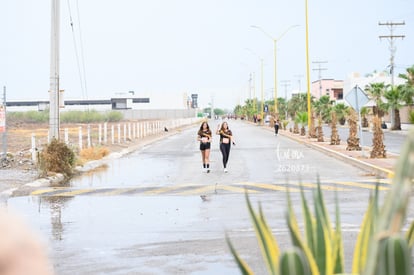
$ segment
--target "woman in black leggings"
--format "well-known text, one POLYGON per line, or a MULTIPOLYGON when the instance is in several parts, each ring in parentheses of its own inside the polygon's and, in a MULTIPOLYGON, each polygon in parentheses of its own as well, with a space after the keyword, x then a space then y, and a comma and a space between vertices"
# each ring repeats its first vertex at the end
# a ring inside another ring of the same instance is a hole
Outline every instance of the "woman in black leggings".
POLYGON ((200 143, 200 148, 202 159, 203 167, 203 171, 209 173, 210 171, 210 159, 209 161, 210 154, 210 150, 212 138, 212 133, 207 122, 204 121, 201 125, 199 130, 197 134, 197 139, 200 143))
POLYGON ((223 122, 218 128, 216 132, 216 134, 220 135, 220 150, 222 154, 223 165, 224 167, 224 172, 226 173, 228 172, 227 168, 226 168, 229 157, 231 145, 232 142, 234 146, 235 144, 232 133, 228 126, 227 122, 223 122))

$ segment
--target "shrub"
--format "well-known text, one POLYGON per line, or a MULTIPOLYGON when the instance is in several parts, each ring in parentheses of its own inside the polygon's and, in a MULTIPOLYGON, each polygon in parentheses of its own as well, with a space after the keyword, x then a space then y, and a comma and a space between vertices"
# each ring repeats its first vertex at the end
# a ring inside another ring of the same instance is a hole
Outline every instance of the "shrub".
MULTIPOLYGON (((402 231, 409 203, 414 175, 414 157, 414 132, 410 132, 402 151, 396 167, 392 186, 380 208, 378 186, 369 201, 367 210, 364 216, 356 242, 353 258, 352 269, 352 274, 397 274, 401 275, 412 274, 412 267, 411 250, 414 243, 414 221, 405 235, 402 231)), ((304 232, 301 234, 291 198, 287 191, 287 209, 286 220, 294 249, 282 252, 266 221, 261 206, 258 212, 254 210, 246 192, 247 205, 269 274, 283 275, 294 274, 341 274, 345 273, 343 243, 338 202, 336 197, 335 220, 334 227, 331 223, 319 184, 314 192, 313 201, 313 214, 301 187, 301 201, 304 232)), ((254 273, 240 257, 227 236, 228 245, 243 275, 254 273)))
POLYGON ((121 113, 117 111, 111 111, 107 113, 106 112, 106 116, 105 121, 110 122, 118 122, 122 120, 123 118, 123 117, 122 113, 121 113))
POLYGON ((92 111, 76 111, 62 112, 61 117, 61 122, 66 123, 90 123, 104 121, 104 115, 95 110, 90 110, 92 111))
MULTIPOLYGON (((60 121, 63 123, 82 123, 86 124, 88 123, 111 122, 117 122, 122 120, 123 116, 121 112, 117 111, 99 112, 95 110, 89 111, 71 111, 61 112, 60 117, 60 121)), ((24 112, 7 112, 7 122, 33 123, 47 123, 49 120, 49 111, 28 111, 24 112)))
POLYGON ((409 122, 412 124, 414 124, 414 110, 411 110, 409 114, 409 122))
POLYGON ((27 111, 25 112, 7 112, 7 121, 13 122, 30 123, 47 123, 49 120, 49 112, 43 111, 45 112, 33 111, 27 111))
POLYGON ((59 173, 63 174, 67 178, 73 175, 73 167, 75 163, 75 153, 66 144, 55 139, 53 139, 42 151, 39 156, 40 166, 42 176, 46 176, 50 172, 59 173))

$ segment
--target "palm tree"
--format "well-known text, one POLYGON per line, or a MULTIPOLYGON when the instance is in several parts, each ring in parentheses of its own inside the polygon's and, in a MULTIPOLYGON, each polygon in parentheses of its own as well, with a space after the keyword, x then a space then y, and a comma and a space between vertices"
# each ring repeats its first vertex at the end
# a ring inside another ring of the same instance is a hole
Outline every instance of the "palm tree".
POLYGON ((401 127, 400 114, 399 110, 402 106, 403 98, 403 94, 402 92, 404 88, 404 85, 398 85, 385 92, 384 96, 387 100, 386 107, 394 112, 393 121, 392 120, 391 130, 401 130, 401 127))
POLYGON ((255 112, 254 105, 254 100, 252 99, 247 99, 245 102, 244 109, 245 113, 248 117, 248 119, 252 119, 255 112))
POLYGON ((406 80, 406 82, 402 91, 403 95, 402 94, 403 100, 406 104, 411 106, 413 104, 414 90, 414 65, 411 67, 406 69, 407 74, 399 74, 399 77, 402 78, 406 80))
POLYGON ((322 120, 328 122, 330 121, 330 112, 332 107, 332 103, 329 96, 328 95, 324 95, 319 98, 319 100, 315 101, 314 104, 315 109, 318 114, 318 117, 322 117, 322 120))
POLYGON ((306 112, 307 110, 307 94, 305 93, 301 93, 296 96, 292 97, 288 104, 288 112, 291 117, 295 117, 295 114, 298 112, 306 112))
POLYGON ((414 87, 414 65, 410 66, 412 67, 406 69, 406 74, 399 74, 399 77, 404 79, 406 80, 408 85, 412 87, 414 87))
MULTIPOLYGON (((279 118, 286 120, 287 118, 288 102, 284 99, 286 98, 278 98, 278 106, 279 118)), ((274 104, 274 100, 272 103, 272 107, 274 104)))
POLYGON ((305 125, 307 125, 308 117, 308 113, 306 112, 300 112, 296 114, 295 121, 296 123, 301 124, 301 130, 300 134, 301 136, 305 136, 306 134, 305 125))
POLYGON ((337 103, 333 108, 337 116, 338 122, 339 120, 340 125, 344 125, 345 124, 347 115, 348 115, 349 107, 347 106, 343 103, 337 103))
POLYGON ((373 109, 373 113, 377 116, 382 117, 384 112, 383 109, 384 107, 382 98, 387 89, 388 89, 389 85, 385 85, 384 82, 380 82, 382 83, 371 83, 368 85, 366 85, 365 90, 370 98, 375 101, 375 105, 373 109))
POLYGON ((408 119, 411 124, 414 124, 414 110, 412 110, 409 112, 409 116, 408 119))
POLYGON ((367 117, 366 117, 369 113, 370 109, 366 108, 368 107, 363 107, 360 109, 360 113, 362 117, 362 127, 366 127, 365 128, 369 126, 367 117))

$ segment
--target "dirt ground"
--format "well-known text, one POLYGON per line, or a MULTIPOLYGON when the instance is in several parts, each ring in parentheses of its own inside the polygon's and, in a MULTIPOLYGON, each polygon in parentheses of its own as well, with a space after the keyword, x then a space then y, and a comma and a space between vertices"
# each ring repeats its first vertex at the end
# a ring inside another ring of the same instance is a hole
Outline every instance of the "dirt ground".
MULTIPOLYGON (((40 151, 47 144, 48 124, 15 123, 7 126, 7 130, 6 139, 2 138, 0 133, 0 193, 11 188, 16 188, 21 185, 36 180, 39 176, 38 164, 32 160, 32 136, 35 136, 35 145, 36 151, 40 151), (4 154, 5 150, 7 153, 6 158, 4 154)), ((79 127, 82 127, 84 148, 87 146, 87 142, 86 133, 87 125, 83 124, 61 124, 61 138, 64 138, 63 132, 66 127, 68 130, 70 144, 76 153, 78 152, 79 134, 79 127)), ((111 142, 101 146, 107 148, 110 153, 120 151, 130 146, 138 143, 137 140, 133 140, 127 139, 126 142, 111 144, 111 142)), ((90 125, 91 129, 91 139, 92 145, 97 145, 98 141, 98 125, 90 125)))

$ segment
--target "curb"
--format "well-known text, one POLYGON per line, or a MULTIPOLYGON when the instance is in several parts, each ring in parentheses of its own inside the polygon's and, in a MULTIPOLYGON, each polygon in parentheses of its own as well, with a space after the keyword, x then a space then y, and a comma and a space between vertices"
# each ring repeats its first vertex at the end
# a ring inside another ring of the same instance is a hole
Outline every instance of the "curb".
MULTIPOLYGON (((379 177, 392 178, 394 177, 394 172, 390 170, 362 161, 349 156, 343 154, 336 151, 325 148, 316 144, 308 143, 304 143, 306 146, 311 147, 323 153, 329 154, 328 155, 345 162, 374 174, 379 177)), ((287 138, 288 136, 283 135, 287 138)))

